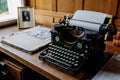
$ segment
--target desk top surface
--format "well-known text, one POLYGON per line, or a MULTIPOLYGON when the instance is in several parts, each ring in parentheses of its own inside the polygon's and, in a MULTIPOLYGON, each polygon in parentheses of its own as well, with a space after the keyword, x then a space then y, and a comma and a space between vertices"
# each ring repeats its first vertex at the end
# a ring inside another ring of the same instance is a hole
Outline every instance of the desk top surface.
MULTIPOLYGON (((98 68, 92 67, 94 66, 89 67, 85 70, 81 70, 81 71, 78 75, 74 75, 70 74, 67 72, 62 71, 56 67, 54 66, 50 66, 52 65, 47 64, 44 62, 38 59, 40 58, 38 57, 41 52, 44 49, 42 49, 38 52, 34 54, 29 54, 16 49, 12 47, 8 46, 4 44, 0 44, 0 51, 16 60, 28 67, 37 72, 41 74, 50 79, 55 80, 73 80, 88 79, 92 78, 95 74, 95 73, 99 71, 101 67, 105 64, 105 62, 104 63, 103 65, 102 63, 102 66, 98 68)), ((119 49, 118 49, 114 47, 113 47, 111 42, 106 42, 107 45, 106 46, 105 54, 106 54, 105 56, 106 60, 105 60, 107 63, 107 61, 115 51, 119 51, 119 49)), ((11 26, 13 27, 4 28, 0 29, 0 36, 2 36, 2 35, 16 31, 17 31, 17 27, 15 26, 11 26)))

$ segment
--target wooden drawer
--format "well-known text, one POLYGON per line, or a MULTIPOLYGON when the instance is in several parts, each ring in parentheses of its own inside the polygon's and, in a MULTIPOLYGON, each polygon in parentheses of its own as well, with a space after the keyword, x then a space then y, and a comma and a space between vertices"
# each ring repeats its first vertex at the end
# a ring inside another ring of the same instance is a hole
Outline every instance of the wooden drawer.
POLYGON ((23 72, 24 66, 14 62, 12 62, 6 59, 3 59, 3 60, 6 64, 7 69, 9 73, 9 79, 7 80, 24 80, 23 72))

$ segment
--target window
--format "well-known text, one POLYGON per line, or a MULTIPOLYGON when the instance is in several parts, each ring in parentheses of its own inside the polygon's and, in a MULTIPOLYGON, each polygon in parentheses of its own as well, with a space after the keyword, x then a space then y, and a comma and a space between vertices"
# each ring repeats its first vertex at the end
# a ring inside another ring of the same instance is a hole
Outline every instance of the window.
POLYGON ((8 12, 8 9, 7 0, 0 0, 0 14, 7 12, 8 12))
POLYGON ((12 21, 16 22, 17 16, 17 7, 25 6, 24 5, 24 1, 23 3, 24 0, 0 0, 0 26, 4 25, 5 23, 14 22, 12 21))

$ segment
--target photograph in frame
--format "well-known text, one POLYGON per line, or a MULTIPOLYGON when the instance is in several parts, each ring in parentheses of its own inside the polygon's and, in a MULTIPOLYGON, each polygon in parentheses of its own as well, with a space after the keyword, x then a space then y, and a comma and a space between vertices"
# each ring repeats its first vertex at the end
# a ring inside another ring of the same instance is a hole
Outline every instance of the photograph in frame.
POLYGON ((24 28, 35 27, 34 13, 34 8, 30 7, 18 7, 18 28, 24 28))

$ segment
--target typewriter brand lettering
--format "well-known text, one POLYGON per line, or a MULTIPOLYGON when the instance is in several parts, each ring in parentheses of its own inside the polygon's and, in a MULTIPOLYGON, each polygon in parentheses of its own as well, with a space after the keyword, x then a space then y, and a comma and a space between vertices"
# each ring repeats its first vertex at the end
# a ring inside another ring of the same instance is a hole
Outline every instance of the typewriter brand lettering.
POLYGON ((69 45, 64 45, 65 48, 71 49, 72 47, 69 45))

